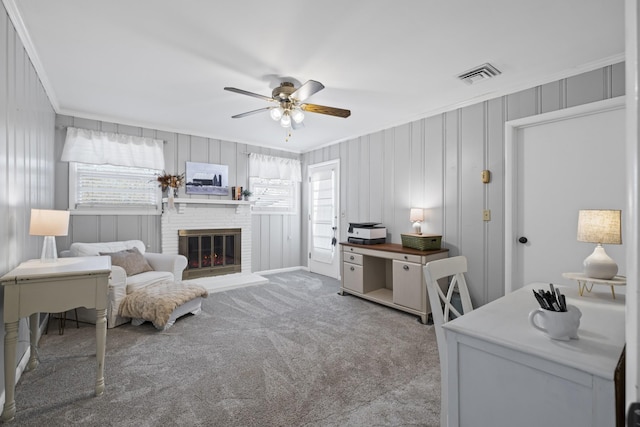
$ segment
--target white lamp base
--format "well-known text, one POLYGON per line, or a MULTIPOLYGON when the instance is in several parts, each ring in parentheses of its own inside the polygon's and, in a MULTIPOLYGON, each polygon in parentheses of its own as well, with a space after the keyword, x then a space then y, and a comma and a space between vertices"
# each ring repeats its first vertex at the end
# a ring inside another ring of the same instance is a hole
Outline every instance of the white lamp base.
POLYGON ((40 260, 44 263, 53 263, 57 262, 57 250, 56 245, 55 236, 44 236, 44 240, 40 260))
POLYGON ((420 235, 422 234, 421 229, 421 223, 418 221, 417 221, 413 223, 413 229, 415 234, 419 234, 420 235))
POLYGON ((592 278, 603 279, 612 279, 618 273, 618 267, 614 260, 608 256, 601 244, 598 244, 591 255, 586 258, 583 263, 585 275, 592 278))

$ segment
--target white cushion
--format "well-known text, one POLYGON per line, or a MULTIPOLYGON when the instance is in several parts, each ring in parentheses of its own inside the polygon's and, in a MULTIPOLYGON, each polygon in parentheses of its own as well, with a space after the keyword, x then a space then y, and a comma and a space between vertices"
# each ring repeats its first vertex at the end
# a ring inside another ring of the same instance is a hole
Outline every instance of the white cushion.
POLYGON ((129 240, 127 241, 106 242, 92 243, 82 243, 80 242, 72 243, 69 249, 72 256, 76 257, 81 256, 98 256, 101 252, 106 253, 123 251, 135 247, 139 250, 141 254, 144 254, 146 249, 144 243, 139 240, 129 240))
POLYGON ((127 294, 128 294, 136 290, 158 282, 167 281, 174 282, 174 277, 172 273, 164 271, 150 271, 127 277, 127 283, 126 290, 127 294))

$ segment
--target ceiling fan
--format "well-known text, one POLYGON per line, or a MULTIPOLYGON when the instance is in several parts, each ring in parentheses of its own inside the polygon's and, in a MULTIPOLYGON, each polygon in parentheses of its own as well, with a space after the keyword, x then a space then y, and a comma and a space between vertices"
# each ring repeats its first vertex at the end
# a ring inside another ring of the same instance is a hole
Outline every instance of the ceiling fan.
POLYGON ((309 80, 297 89, 294 84, 287 81, 283 82, 272 91, 272 96, 270 97, 247 91, 231 87, 225 87, 224 90, 255 97, 276 104, 271 106, 250 111, 232 116, 232 118, 240 118, 265 111, 270 111, 270 115, 273 120, 280 121, 281 127, 297 129, 301 125, 304 118, 303 111, 328 115, 345 118, 349 117, 351 113, 349 110, 307 103, 302 102, 325 87, 319 81, 309 80))

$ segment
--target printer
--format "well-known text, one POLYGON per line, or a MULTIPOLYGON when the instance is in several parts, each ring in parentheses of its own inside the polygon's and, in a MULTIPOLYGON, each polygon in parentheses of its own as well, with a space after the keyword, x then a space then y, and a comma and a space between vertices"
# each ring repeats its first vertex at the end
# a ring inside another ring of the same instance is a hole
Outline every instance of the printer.
POLYGON ((367 222, 365 223, 349 223, 349 228, 347 234, 349 243, 362 244, 366 245, 386 243, 386 227, 382 226, 379 223, 367 222))

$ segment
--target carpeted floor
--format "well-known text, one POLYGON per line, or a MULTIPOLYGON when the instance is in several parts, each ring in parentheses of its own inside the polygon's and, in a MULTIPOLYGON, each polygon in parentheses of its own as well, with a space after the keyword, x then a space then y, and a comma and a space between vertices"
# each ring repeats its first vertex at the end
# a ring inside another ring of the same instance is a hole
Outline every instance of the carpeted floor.
POLYGON ((69 320, 64 335, 58 335, 54 324, 40 342, 40 366, 34 371, 23 374, 16 388, 17 415, 13 425, 30 426, 351 426, 439 426, 440 392, 438 354, 433 326, 419 324, 417 317, 350 296, 338 296, 339 283, 335 280, 302 271, 268 275, 268 284, 209 294, 199 316, 185 316, 166 332, 157 331, 149 322, 137 327, 128 324, 108 330, 105 369, 106 393, 97 399, 93 395, 95 376, 95 334, 93 325, 81 324, 80 330, 69 320))

